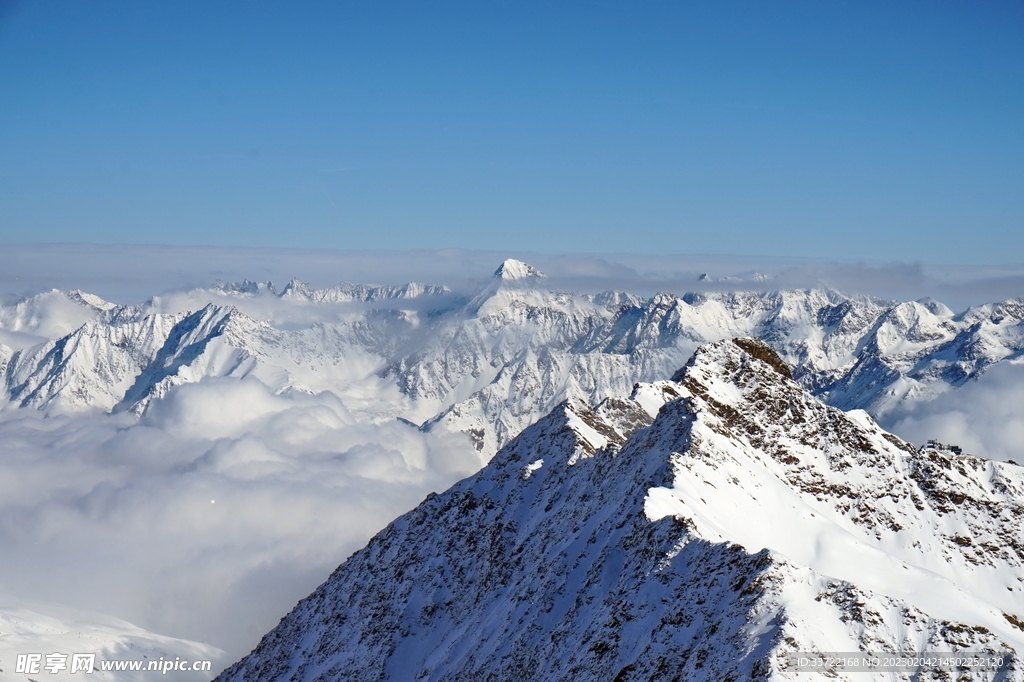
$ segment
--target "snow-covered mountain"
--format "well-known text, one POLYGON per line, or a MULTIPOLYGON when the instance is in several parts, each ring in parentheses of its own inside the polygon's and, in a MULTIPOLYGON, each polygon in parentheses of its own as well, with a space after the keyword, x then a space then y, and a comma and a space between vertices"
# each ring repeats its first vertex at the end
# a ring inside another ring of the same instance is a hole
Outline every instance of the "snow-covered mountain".
POLYGON ((458 296, 444 286, 414 284, 392 287, 346 284, 318 290, 294 280, 280 292, 270 282, 224 284, 135 306, 117 306, 80 292, 51 292, 0 309, 0 365, 3 404, 8 408, 142 412, 172 387, 210 377, 256 377, 277 391, 335 392, 361 420, 373 421, 400 418, 431 428, 467 433, 481 452, 488 456, 563 400, 573 397, 595 405, 607 397, 628 395, 634 383, 667 377, 702 343, 740 335, 760 336, 793 366, 796 380, 828 403, 846 409, 863 408, 879 419, 907 404, 930 399, 979 375, 994 362, 1018 360, 1024 347, 1024 298, 976 307, 957 315, 936 301, 894 302, 818 289, 754 293, 659 294, 646 299, 617 291, 596 295, 548 290, 542 273, 527 264, 508 259, 473 296, 458 296))
MULTIPOLYGON (((254 652, 221 674, 220 680, 650 680, 804 679, 789 663, 795 652, 1020 652, 1024 640, 1024 468, 959 454, 934 443, 920 450, 879 428, 864 411, 844 412, 821 402, 799 385, 779 355, 758 339, 740 338, 703 345, 671 380, 636 385, 629 398, 610 398, 595 406, 570 398, 501 449, 483 470, 397 519, 345 562, 262 639, 254 652)), ((1024 680, 1024 671, 1016 661, 999 676, 974 672, 967 679, 1024 680)), ((833 679, 894 679, 889 674, 857 674, 833 679)))

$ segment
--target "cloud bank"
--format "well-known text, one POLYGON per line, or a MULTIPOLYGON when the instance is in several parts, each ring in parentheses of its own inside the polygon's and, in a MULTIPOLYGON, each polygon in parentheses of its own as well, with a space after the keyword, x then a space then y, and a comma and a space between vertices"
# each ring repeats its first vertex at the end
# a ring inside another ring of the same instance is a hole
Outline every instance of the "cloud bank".
POLYGON ((55 288, 85 290, 119 303, 140 303, 155 293, 210 285, 213 281, 269 280, 281 285, 295 277, 321 288, 345 281, 372 284, 401 284, 411 281, 448 285, 458 292, 474 293, 504 259, 514 257, 535 265, 547 274, 553 287, 591 292, 615 289, 646 296, 661 291, 680 294, 692 291, 735 289, 762 290, 828 286, 850 293, 860 293, 901 300, 915 300, 929 295, 956 309, 1024 294, 1024 264, 1001 266, 961 266, 897 262, 831 261, 810 259, 712 255, 549 254, 532 252, 497 252, 454 249, 411 251, 359 251, 266 249, 135 245, 45 244, 7 244, 0 252, 0 292, 21 296, 55 288))
POLYGON ((395 517, 416 505, 429 491, 440 491, 484 464, 463 436, 425 434, 404 423, 358 424, 333 393, 276 395, 256 380, 210 379, 174 389, 139 421, 127 415, 43 416, 34 411, 7 412, 0 424, 0 586, 12 596, 47 601, 118 616, 154 632, 213 644, 236 656, 244 653, 299 599, 327 577, 329 571, 395 517))
POLYGON ((1024 466, 1024 365, 1005 362, 991 366, 977 379, 966 383, 957 390, 948 391, 932 401, 914 404, 908 409, 890 416, 882 426, 919 446, 931 438, 960 446, 968 453, 999 460, 1012 460, 1024 466))

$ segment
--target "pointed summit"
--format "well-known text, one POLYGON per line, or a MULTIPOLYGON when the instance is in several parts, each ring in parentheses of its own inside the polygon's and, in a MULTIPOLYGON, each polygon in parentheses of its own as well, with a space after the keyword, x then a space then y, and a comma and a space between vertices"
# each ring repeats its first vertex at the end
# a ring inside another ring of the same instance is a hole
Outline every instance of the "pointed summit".
POLYGON ((531 265, 515 259, 507 259, 502 264, 494 273, 494 278, 506 281, 521 280, 531 278, 542 278, 546 276, 531 265))
POLYGON ((496 271, 480 292, 468 303, 464 310, 470 315, 499 314, 508 308, 512 299, 517 299, 524 295, 531 295, 540 291, 537 280, 547 277, 531 265, 515 259, 506 259, 496 271))

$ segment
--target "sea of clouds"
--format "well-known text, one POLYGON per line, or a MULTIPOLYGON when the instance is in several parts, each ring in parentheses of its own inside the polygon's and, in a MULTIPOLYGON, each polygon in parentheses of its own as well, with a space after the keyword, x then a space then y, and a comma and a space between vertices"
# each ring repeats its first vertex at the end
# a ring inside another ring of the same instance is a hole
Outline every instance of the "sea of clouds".
POLYGON ((979 378, 967 382, 957 390, 949 391, 930 401, 910 405, 883 420, 882 426, 910 442, 920 445, 931 439, 960 446, 966 453, 1005 461, 1009 460, 1024 465, 1024 364, 1005 362, 992 365, 979 378))
POLYGON ((314 395, 298 392, 276 395, 256 380, 214 379, 175 388, 140 419, 127 415, 45 416, 29 409, 3 413, 0 426, 0 583, 6 595, 115 615, 157 633, 210 643, 236 657, 248 651, 296 602, 323 581, 334 567, 395 517, 417 505, 430 491, 441 491, 484 464, 463 436, 424 434, 406 423, 361 424, 354 422, 341 400, 329 392, 314 395))
MULTIPOLYGON (((210 643, 238 658, 337 565, 395 517, 485 464, 462 435, 427 434, 400 420, 372 423, 356 418, 335 393, 274 392, 253 379, 212 379, 175 388, 140 419, 128 414, 47 415, 31 410, 0 411, 0 602, 6 596, 110 614, 160 634, 210 643)), ((642 294, 715 288, 778 288, 829 285, 845 290, 904 299, 931 296, 955 308, 1024 294, 1024 268, 944 268, 918 265, 771 261, 726 257, 562 256, 451 251, 361 253, 47 245, 15 245, 0 252, 0 288, 9 299, 53 288, 82 289, 121 303, 141 303, 154 294, 208 286, 213 280, 271 279, 280 286, 293 276, 322 287, 345 281, 385 284, 422 281, 470 292, 507 256, 520 256, 546 270, 552 287, 593 291, 616 289, 642 294)), ((893 416, 885 425, 918 445, 930 437, 962 445, 968 452, 1024 463, 1024 366, 1002 364, 956 391, 893 416)), ((189 293, 176 293, 150 304, 160 307, 189 307, 189 293)))

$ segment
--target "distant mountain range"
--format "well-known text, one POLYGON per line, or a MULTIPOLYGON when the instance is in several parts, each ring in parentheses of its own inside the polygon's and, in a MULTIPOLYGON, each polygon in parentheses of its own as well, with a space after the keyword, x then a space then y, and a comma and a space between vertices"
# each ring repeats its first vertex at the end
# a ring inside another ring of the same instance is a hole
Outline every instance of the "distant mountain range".
POLYGON ((588 294, 548 290, 542 273, 521 261, 507 260, 474 296, 458 296, 446 287, 411 283, 403 286, 342 285, 318 290, 294 280, 281 290, 266 282, 224 283, 131 306, 118 306, 81 291, 52 291, 0 308, 0 401, 5 409, 143 412, 175 386, 212 377, 255 377, 277 391, 336 392, 359 419, 374 421, 401 418, 423 427, 467 433, 481 452, 490 455, 567 398, 595 405, 609 396, 628 396, 634 384, 671 376, 700 344, 740 335, 760 337, 792 367, 796 382, 827 403, 843 409, 861 408, 880 419, 901 406, 930 399, 979 375, 994 363, 1019 358, 1024 350, 1024 298, 979 306, 956 314, 937 301, 895 302, 819 289, 752 293, 660 294, 645 299, 623 292, 588 294))

